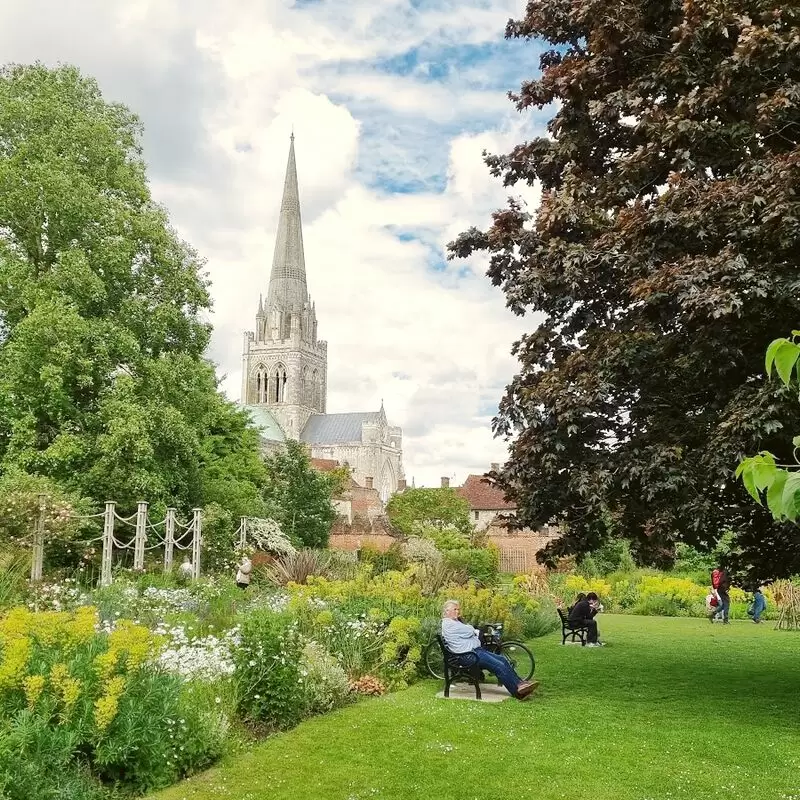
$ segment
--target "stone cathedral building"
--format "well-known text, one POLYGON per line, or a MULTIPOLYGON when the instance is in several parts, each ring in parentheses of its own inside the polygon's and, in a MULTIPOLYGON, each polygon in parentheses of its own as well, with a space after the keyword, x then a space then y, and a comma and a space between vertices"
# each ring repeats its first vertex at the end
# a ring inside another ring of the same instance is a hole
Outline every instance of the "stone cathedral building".
POLYGON ((327 342, 319 339, 316 309, 307 287, 294 142, 292 134, 270 279, 266 299, 260 298, 255 319, 255 330, 245 332, 243 341, 241 404, 250 414, 261 435, 263 451, 269 452, 281 447, 287 438, 297 439, 309 446, 312 457, 335 460, 350 467, 353 479, 359 486, 376 489, 384 502, 403 484, 402 430, 388 423, 383 406, 377 411, 327 414, 327 342))

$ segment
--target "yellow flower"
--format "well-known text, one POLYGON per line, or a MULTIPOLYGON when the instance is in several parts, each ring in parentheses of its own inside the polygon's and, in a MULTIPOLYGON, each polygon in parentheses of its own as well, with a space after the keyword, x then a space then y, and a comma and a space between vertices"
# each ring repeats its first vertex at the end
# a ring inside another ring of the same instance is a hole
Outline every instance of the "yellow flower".
POLYGON ((31 675, 23 679, 23 686, 28 707, 32 710, 35 705, 44 688, 45 682, 44 676, 40 675, 31 675))
POLYGON ((334 620, 334 617, 331 611, 327 610, 323 610, 317 615, 316 620, 317 624, 322 627, 326 627, 332 624, 334 620))
POLYGON ((64 712, 62 716, 66 716, 72 709, 80 696, 81 688, 81 681, 70 676, 67 665, 63 663, 56 663, 51 667, 50 676, 50 682, 64 705, 64 712))
POLYGON ((31 650, 31 640, 25 636, 21 636, 16 639, 8 641, 4 644, 2 656, 0 663, 0 691, 19 687, 24 677, 31 650))
POLYGON ((119 700, 125 688, 125 679, 121 676, 116 676, 110 680, 106 686, 105 693, 95 701, 94 708, 94 717, 96 726, 101 732, 106 730, 113 721, 117 714, 118 710, 119 700))
POLYGON ((95 670, 100 680, 104 681, 111 677, 117 665, 118 655, 117 651, 113 650, 109 650, 98 655, 94 660, 94 664, 95 670))
POLYGON ((81 684, 78 679, 70 677, 65 680, 62 687, 62 699, 64 703, 64 713, 62 716, 69 714, 80 696, 81 688, 81 684))
POLYGON ((0 644, 5 645, 27 635, 32 626, 33 613, 23 607, 14 607, 0 621, 0 644))
POLYGON ((134 670, 143 664, 146 660, 154 655, 160 642, 159 638, 152 634, 150 630, 129 620, 121 620, 116 628, 109 636, 109 650, 125 656, 127 670, 134 670))

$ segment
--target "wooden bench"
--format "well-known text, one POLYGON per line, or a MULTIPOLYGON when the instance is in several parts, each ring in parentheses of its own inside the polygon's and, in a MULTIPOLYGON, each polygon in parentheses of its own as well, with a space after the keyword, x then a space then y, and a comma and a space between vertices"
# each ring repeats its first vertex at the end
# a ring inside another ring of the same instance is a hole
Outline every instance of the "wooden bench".
POLYGON ((570 621, 562 609, 558 607, 557 611, 562 625, 562 645, 566 645, 568 636, 573 643, 580 640, 582 647, 587 644, 587 638, 588 629, 583 623, 575 621, 570 621))
POLYGON ((444 697, 449 698, 451 685, 459 681, 470 683, 475 689, 476 700, 481 700, 480 680, 483 676, 483 671, 478 665, 476 656, 468 654, 455 654, 448 650, 440 633, 436 638, 443 654, 444 688, 444 697), (470 657, 472 663, 467 666, 463 666, 460 659, 470 657))

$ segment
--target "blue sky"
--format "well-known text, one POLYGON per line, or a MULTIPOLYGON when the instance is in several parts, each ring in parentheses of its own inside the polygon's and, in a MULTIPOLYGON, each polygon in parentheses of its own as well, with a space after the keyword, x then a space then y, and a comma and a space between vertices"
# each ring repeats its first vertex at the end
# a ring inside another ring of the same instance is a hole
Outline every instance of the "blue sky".
POLYGON ((309 288, 317 308, 321 336, 329 341, 329 411, 376 410, 383 398, 390 421, 403 427, 406 477, 431 486, 443 475, 460 480, 504 458, 505 445, 491 436, 490 421, 516 364, 509 353, 512 342, 535 321, 513 316, 485 275, 486 261, 447 262, 445 244, 471 225, 487 227, 491 213, 513 193, 535 207, 537 187, 502 188, 482 164, 481 151, 505 152, 524 139, 543 132, 549 112, 518 114, 505 94, 537 75, 541 44, 503 40, 506 21, 523 13, 522 0, 238 0, 226 4, 205 0, 129 0, 124 4, 79 0, 64 5, 42 0, 6 0, 0 7, 0 49, 10 61, 73 62, 98 79, 106 97, 134 108, 145 126, 144 149, 154 196, 166 206, 177 229, 206 259, 212 283, 214 336, 211 351, 229 397, 239 399, 242 331, 252 326, 259 292, 266 291, 290 132, 295 131, 309 288))

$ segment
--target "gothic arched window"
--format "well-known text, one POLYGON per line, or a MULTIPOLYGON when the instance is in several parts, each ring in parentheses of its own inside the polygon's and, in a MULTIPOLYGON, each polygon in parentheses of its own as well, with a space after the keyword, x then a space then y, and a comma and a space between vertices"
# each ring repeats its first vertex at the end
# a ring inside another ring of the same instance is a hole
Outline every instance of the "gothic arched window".
POLYGON ((315 369, 311 376, 310 399, 312 407, 320 411, 320 384, 318 371, 315 369))
POLYGON ((282 403, 286 402, 286 397, 287 375, 286 368, 279 363, 275 368, 271 390, 270 401, 276 403, 282 403))
POLYGON ((257 403, 263 403, 267 402, 267 392, 268 370, 264 364, 257 364, 255 371, 255 392, 254 401, 257 403))
POLYGON ((308 367, 307 366, 303 368, 302 379, 302 388, 301 403, 304 405, 312 405, 312 392, 308 367))

